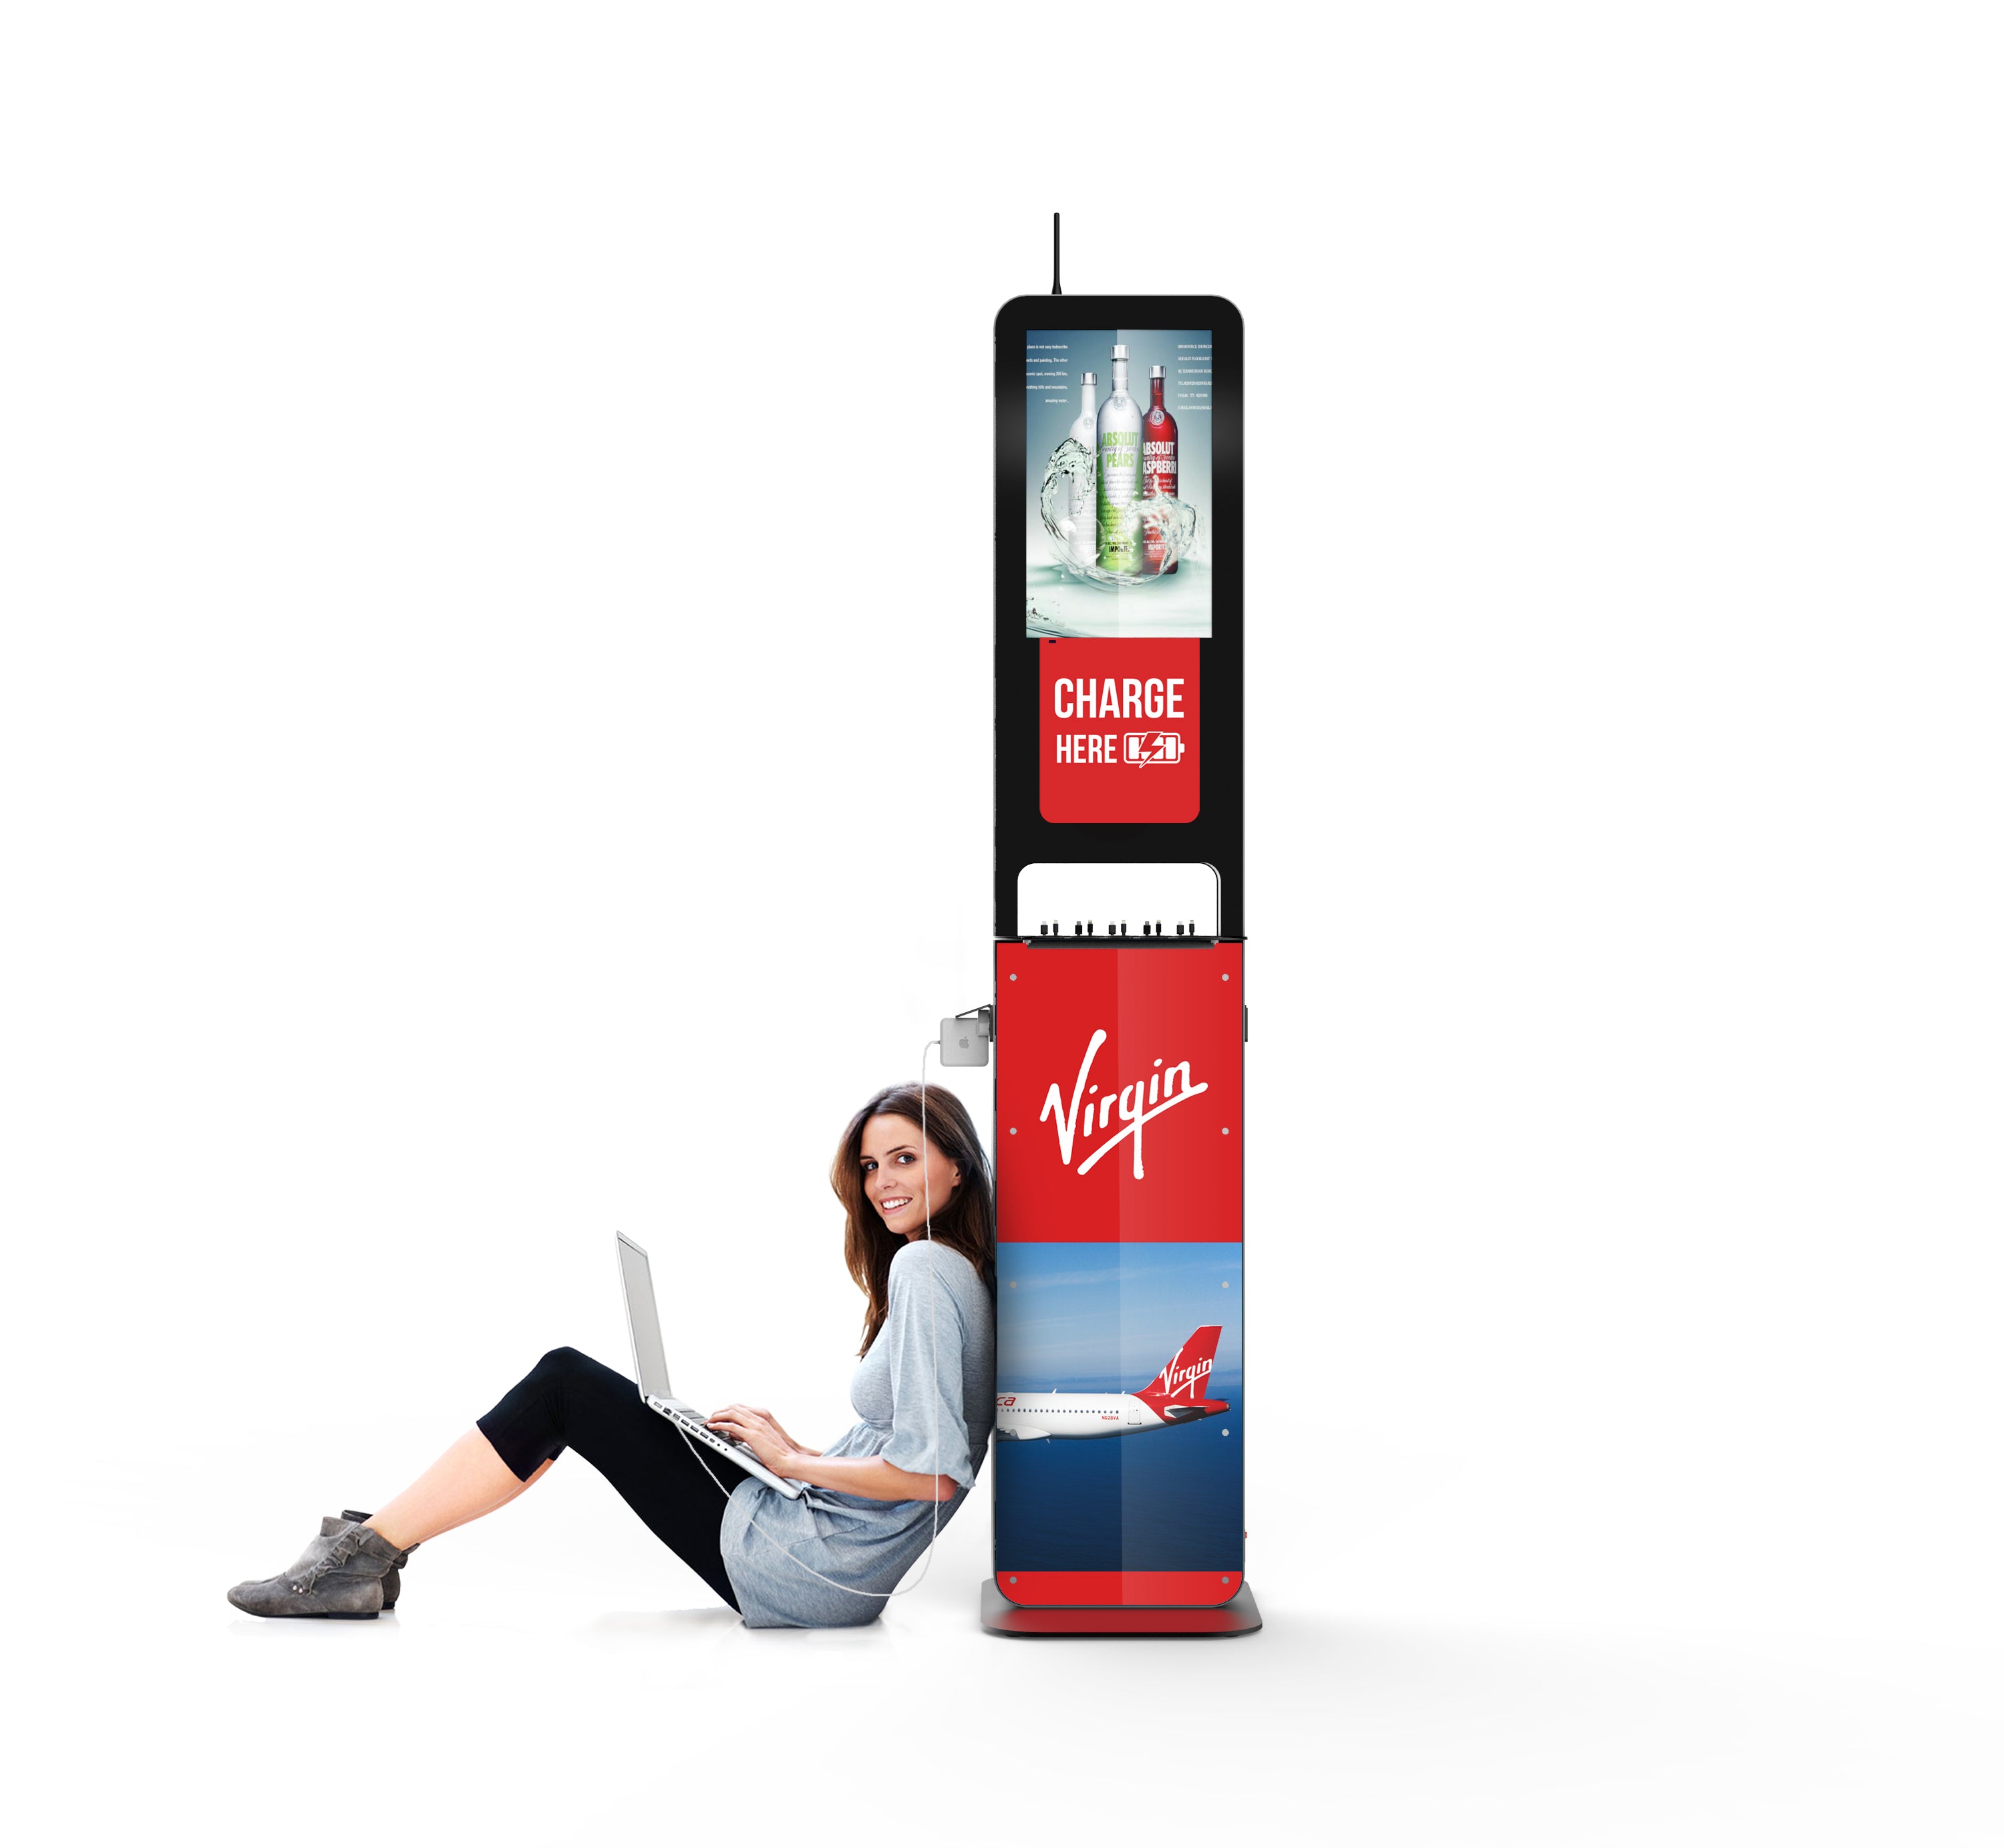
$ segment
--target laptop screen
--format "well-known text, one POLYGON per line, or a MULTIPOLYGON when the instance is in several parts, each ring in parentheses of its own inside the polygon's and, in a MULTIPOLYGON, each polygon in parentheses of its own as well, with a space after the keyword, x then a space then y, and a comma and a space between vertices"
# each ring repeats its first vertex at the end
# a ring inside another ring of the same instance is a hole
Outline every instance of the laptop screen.
POLYGON ((647 1257, 644 1251, 621 1234, 617 1240, 634 1355, 642 1392, 648 1397, 664 1398, 671 1397, 669 1379, 647 1257))

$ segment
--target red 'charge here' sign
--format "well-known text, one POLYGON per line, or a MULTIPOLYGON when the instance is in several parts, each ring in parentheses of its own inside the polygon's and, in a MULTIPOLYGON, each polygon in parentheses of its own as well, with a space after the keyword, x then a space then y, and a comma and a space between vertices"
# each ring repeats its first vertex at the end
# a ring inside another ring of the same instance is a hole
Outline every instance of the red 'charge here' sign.
POLYGON ((1044 819, 1055 822, 1189 822, 1200 808, 1199 643, 1197 639, 1039 640, 1039 808, 1044 819))

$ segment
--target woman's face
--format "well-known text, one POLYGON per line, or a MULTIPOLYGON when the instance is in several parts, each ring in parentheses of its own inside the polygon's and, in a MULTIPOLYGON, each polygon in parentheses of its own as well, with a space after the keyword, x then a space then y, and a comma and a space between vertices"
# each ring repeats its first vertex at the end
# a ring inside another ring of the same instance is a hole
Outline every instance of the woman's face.
POLYGON ((930 1182, 931 1212, 936 1219, 951 1199, 961 1181, 961 1169, 927 1138, 922 1145, 918 1125, 900 1116, 881 1113, 867 1120, 861 1140, 861 1162, 864 1194, 891 1231, 908 1238, 924 1236, 926 1224, 927 1185, 930 1182))

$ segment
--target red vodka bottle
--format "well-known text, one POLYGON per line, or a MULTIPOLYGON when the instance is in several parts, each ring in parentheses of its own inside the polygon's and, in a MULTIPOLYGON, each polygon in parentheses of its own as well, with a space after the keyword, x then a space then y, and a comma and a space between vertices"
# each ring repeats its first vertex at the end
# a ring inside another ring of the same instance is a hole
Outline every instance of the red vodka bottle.
MULTIPOLYGON (((1151 368, 1151 403, 1142 423, 1143 497, 1161 496, 1175 498, 1178 491, 1178 433, 1175 422, 1164 405, 1165 368, 1158 365, 1151 368)), ((1144 570, 1151 575, 1161 573, 1170 549, 1159 528, 1144 529, 1144 570)), ((1175 573, 1178 564, 1172 559, 1165 564, 1168 573, 1175 573)))

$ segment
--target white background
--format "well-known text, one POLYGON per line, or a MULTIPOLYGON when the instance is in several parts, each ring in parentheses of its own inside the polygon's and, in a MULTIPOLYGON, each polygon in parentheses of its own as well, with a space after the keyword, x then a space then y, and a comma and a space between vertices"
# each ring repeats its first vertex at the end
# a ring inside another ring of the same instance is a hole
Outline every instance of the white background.
POLYGON ((1995 1842, 1999 1175, 2000 77, 1995 16, 1983 8, 10 9, 0 44, 0 841, 12 1792, 44 1840, 1340 1839, 1367 1844, 1995 1842), (278 1570, 324 1512, 373 1505, 549 1346, 621 1357, 611 1230, 655 1250, 681 1376, 705 1397, 755 1396, 805 1435, 844 1423, 859 1302, 842 1271, 825 1165, 847 1112, 990 986, 990 320, 1047 282, 1049 211, 1064 210, 1074 291, 1210 291, 1241 305, 1248 333, 1250 1576, 1267 1619, 1234 1643, 1023 1645, 976 1628, 985 1490, 917 1594, 867 1631, 754 1635, 737 1627, 584 1465, 419 1554, 397 1618, 376 1625, 261 1625, 224 1588, 278 1570))

